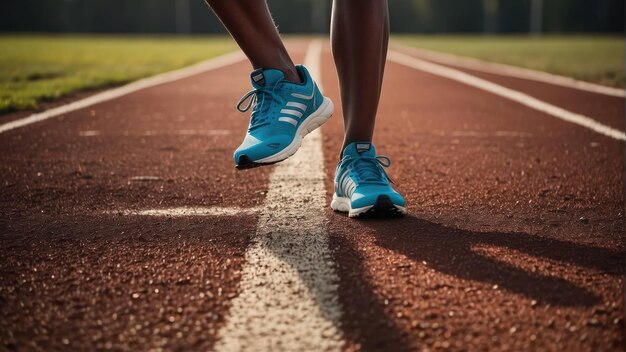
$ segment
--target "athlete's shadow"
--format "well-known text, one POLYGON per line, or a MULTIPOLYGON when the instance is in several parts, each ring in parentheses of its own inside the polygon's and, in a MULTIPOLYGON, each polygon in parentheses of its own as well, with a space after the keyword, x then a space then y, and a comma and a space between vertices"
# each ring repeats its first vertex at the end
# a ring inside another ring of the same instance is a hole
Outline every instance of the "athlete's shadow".
MULTIPOLYGON (((356 234, 365 232, 373 236, 375 245, 394 251, 406 257, 418 265, 425 265, 441 273, 470 281, 475 281, 496 285, 501 289, 535 300, 539 304, 558 306, 591 306, 602 300, 598 295, 572 282, 544 270, 532 270, 532 265, 524 265, 528 270, 485 255, 477 249, 498 247, 507 252, 511 250, 523 253, 524 257, 514 259, 519 262, 527 256, 537 258, 539 262, 554 261, 571 264, 612 276, 624 275, 624 251, 582 245, 523 233, 475 232, 445 226, 411 216, 391 221, 363 220, 353 225, 346 225, 356 234)), ((341 264, 339 268, 341 300, 345 310, 349 310, 351 317, 346 321, 345 332, 351 340, 359 342, 365 350, 406 350, 410 348, 385 310, 383 299, 376 293, 364 260, 364 255, 354 242, 362 240, 356 235, 348 236, 334 232, 331 236, 331 243, 341 264), (376 324, 364 324, 365 321, 376 321, 376 324)))
POLYGON ((589 246, 523 233, 475 232, 437 224, 411 216, 407 216, 391 226, 388 221, 364 221, 363 225, 370 228, 377 245, 397 252, 418 263, 426 262, 428 266, 442 273, 464 279, 488 283, 535 300, 540 304, 547 304, 561 306, 589 306, 598 302, 600 298, 595 294, 569 281, 541 270, 529 271, 483 254, 476 248, 483 247, 498 247, 507 250, 514 250, 536 258, 556 261, 594 270, 613 276, 624 275, 624 251, 589 246))

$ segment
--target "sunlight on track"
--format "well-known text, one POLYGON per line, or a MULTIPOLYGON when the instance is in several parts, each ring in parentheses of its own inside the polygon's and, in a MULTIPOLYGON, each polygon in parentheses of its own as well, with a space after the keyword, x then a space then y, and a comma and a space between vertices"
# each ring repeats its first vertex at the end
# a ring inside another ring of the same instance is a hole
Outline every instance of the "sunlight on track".
MULTIPOLYGON (((296 155, 276 165, 270 177, 269 189, 252 244, 246 253, 246 263, 243 270, 240 295, 233 299, 229 318, 219 334, 220 340, 216 345, 216 351, 340 351, 343 345, 343 338, 339 325, 341 314, 337 293, 337 277, 329 248, 324 209, 326 205, 321 131, 317 129, 307 137, 296 155)), ((305 63, 319 84, 320 69, 321 41, 312 41, 308 50, 305 63)))
POLYGON ((503 64, 485 61, 469 57, 460 56, 418 48, 414 48, 401 45, 396 45, 397 49, 410 54, 414 54, 425 59, 443 64, 495 74, 546 83, 585 91, 610 96, 624 98, 626 94, 624 89, 605 86, 545 72, 503 64))
POLYGON ((391 51, 389 54, 389 60, 398 64, 456 81, 491 93, 516 102, 533 109, 550 115, 567 122, 573 123, 614 139, 622 141, 626 140, 626 134, 622 131, 616 129, 605 125, 589 117, 574 113, 554 105, 545 102, 525 94, 474 76, 461 71, 416 58, 396 51, 391 51))
POLYGON ((196 75, 205 72, 226 66, 242 61, 245 57, 241 51, 236 51, 190 66, 177 70, 142 79, 120 87, 108 90, 80 100, 20 119, 0 125, 0 133, 25 126, 74 111, 117 98, 137 91, 158 85, 175 81, 196 75))

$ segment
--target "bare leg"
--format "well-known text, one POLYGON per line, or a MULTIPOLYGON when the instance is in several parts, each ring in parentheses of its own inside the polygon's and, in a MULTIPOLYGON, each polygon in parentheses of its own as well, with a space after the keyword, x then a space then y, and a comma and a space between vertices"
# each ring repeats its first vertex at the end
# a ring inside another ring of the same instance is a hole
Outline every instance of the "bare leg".
POLYGON ((287 80, 294 82, 301 82, 298 73, 281 39, 273 21, 265 0, 205 0, 224 25, 249 59, 254 68, 274 68, 283 71, 287 80))
POLYGON ((387 0, 334 0, 332 16, 332 25, 331 34, 333 54, 339 77, 345 129, 344 147, 351 142, 372 140, 383 77, 388 44, 389 30, 387 0))

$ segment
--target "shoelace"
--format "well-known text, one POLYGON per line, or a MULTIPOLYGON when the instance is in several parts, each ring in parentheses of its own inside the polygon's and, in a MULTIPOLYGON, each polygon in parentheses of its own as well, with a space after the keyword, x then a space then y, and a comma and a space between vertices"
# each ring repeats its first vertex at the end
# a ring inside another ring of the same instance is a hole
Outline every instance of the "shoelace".
POLYGON ((388 168, 391 164, 390 158, 383 156, 369 157, 371 156, 360 156, 356 157, 350 156, 344 159, 347 164, 346 167, 352 166, 352 168, 355 172, 359 181, 370 183, 385 183, 385 178, 390 182, 394 183, 392 179, 387 175, 385 168, 388 168))
POLYGON ((269 123, 267 111, 268 112, 275 103, 282 103, 282 98, 275 91, 278 85, 274 85, 271 89, 263 87, 249 91, 243 96, 237 104, 237 110, 244 113, 250 109, 254 104, 254 106, 251 116, 250 129, 269 123), (242 108, 242 105, 248 100, 248 104, 242 108))

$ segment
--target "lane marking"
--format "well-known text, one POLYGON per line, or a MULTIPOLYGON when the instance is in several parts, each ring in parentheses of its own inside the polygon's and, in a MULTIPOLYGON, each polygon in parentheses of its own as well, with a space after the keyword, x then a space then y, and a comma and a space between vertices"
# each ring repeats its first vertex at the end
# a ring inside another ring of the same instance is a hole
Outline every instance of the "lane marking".
POLYGON ((189 129, 185 130, 182 130, 174 131, 173 134, 182 135, 200 135, 217 136, 221 136, 230 135, 232 131, 228 130, 194 130, 189 129))
MULTIPOLYGON (((328 244, 328 237, 323 209, 326 205, 325 192, 322 142, 321 131, 317 129, 306 137, 300 150, 292 157, 276 165, 270 176, 269 189, 260 215, 257 231, 247 252, 240 285, 240 295, 232 300, 232 306, 225 325, 219 332, 219 339, 215 347, 215 351, 341 351, 343 344, 343 337, 339 325, 341 313, 337 292, 338 281, 328 244)), ((322 41, 316 40, 310 43, 304 63, 320 84, 320 61, 322 41)))
POLYGON ((461 71, 433 63, 420 59, 395 51, 391 51, 388 56, 389 60, 401 65, 443 77, 480 89, 516 102, 533 109, 550 115, 565 121, 573 123, 614 139, 622 141, 626 140, 626 134, 622 131, 616 129, 603 124, 589 117, 580 114, 574 113, 559 107, 545 102, 520 92, 471 75, 461 71))
POLYGON ((404 45, 394 43, 394 47, 406 53, 417 55, 424 59, 455 66, 494 74, 535 81, 594 93, 623 98, 626 96, 626 91, 619 88, 610 87, 578 80, 568 77, 530 69, 503 64, 484 61, 479 59, 438 52, 420 48, 408 47, 404 45))
POLYGON ((146 136, 169 136, 173 135, 188 136, 224 136, 232 134, 230 130, 201 130, 185 129, 183 130, 159 131, 154 130, 150 130, 142 132, 136 133, 125 131, 124 134, 126 136, 135 136, 139 135, 146 136))
POLYGON ((453 131, 449 132, 445 131, 437 131, 432 134, 440 136, 465 137, 504 137, 527 138, 531 138, 535 136, 531 133, 516 131, 499 131, 487 132, 468 130, 463 130, 461 131, 453 131))
POLYGON ((0 133, 32 124, 65 114, 126 95, 141 90, 163 84, 172 82, 226 66, 245 60, 245 57, 241 51, 236 51, 219 56, 187 67, 146 78, 136 81, 120 87, 111 89, 80 100, 23 118, 0 125, 0 133))
POLYGON ((84 137, 89 137, 96 136, 100 135, 100 131, 94 130, 87 130, 85 131, 79 131, 79 136, 84 137))
POLYGON ((233 216, 254 214, 258 212, 259 208, 252 207, 248 208, 232 207, 176 207, 172 208, 135 210, 112 211, 107 213, 113 214, 117 214, 129 216, 143 216, 166 217, 180 217, 203 216, 233 216))
MULTIPOLYGON (((150 130, 142 132, 132 133, 134 132, 124 131, 121 136, 127 136, 131 137, 142 136, 169 136, 173 135, 186 136, 224 136, 232 134, 230 130, 204 130, 182 129, 184 130, 162 131, 156 131, 150 130)), ((87 130, 83 131, 79 131, 78 134, 81 137, 90 137, 102 135, 101 131, 95 130, 87 130)), ((116 133, 109 133, 105 135, 111 135, 120 136, 120 134, 116 133)))
POLYGON ((145 175, 141 175, 137 176, 134 176, 130 177, 130 180, 133 181, 160 181, 161 179, 161 178, 157 176, 145 175))

